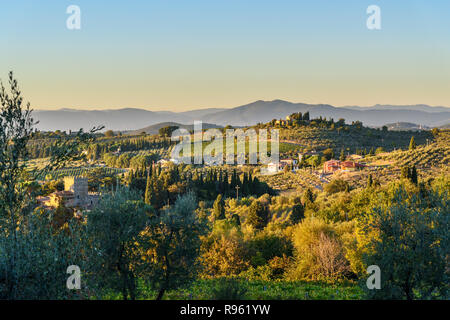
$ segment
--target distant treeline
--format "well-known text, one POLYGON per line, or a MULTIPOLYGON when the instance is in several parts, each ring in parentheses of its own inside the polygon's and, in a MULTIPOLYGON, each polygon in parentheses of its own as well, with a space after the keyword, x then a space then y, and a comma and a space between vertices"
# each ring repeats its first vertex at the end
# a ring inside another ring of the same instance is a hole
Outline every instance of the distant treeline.
MULTIPOLYGON (((166 148, 170 147, 171 143, 170 139, 158 137, 159 136, 143 136, 141 137, 133 137, 129 138, 125 137, 101 138, 91 145, 89 147, 87 151, 87 156, 89 160, 95 160, 102 159, 106 153, 121 151, 122 152, 136 151, 154 149, 166 148)), ((51 136, 53 137, 37 138, 31 140, 28 145, 28 150, 32 159, 49 157, 53 154, 54 147, 59 140, 66 140, 71 139, 71 136, 64 135, 58 136, 51 136)))

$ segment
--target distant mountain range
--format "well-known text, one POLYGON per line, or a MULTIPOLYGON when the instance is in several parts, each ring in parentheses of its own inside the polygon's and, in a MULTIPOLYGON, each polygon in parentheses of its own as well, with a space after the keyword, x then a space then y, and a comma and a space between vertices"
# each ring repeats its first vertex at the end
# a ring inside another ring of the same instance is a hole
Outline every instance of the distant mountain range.
POLYGON ((406 105, 402 106, 388 105, 377 105, 370 107, 352 106, 340 107, 324 104, 317 104, 293 103, 281 100, 265 101, 259 101, 229 109, 214 108, 193 110, 184 112, 158 111, 151 111, 143 109, 131 108, 112 110, 81 110, 71 109, 49 110, 34 110, 34 118, 40 122, 37 127, 44 131, 53 130, 70 130, 74 131, 82 128, 86 130, 99 125, 104 125, 106 129, 111 129, 117 131, 131 131, 149 127, 155 124, 166 122, 171 122, 192 125, 194 120, 200 120, 206 123, 222 126, 230 125, 237 126, 245 126, 268 122, 273 119, 279 119, 296 112, 309 112, 312 118, 320 116, 337 120, 343 117, 348 124, 356 120, 361 121, 367 126, 378 127, 389 123, 404 122, 430 127, 441 127, 450 124, 450 107, 433 107, 426 105, 406 105))

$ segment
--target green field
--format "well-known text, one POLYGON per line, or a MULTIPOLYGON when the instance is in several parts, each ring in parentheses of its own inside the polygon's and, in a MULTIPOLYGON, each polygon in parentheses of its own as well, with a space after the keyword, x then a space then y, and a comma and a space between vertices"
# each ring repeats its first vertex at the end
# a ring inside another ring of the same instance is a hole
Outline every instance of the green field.
MULTIPOLYGON (((243 294, 242 299, 255 300, 334 300, 353 300, 362 299, 363 293, 360 287, 355 283, 349 281, 337 283, 293 281, 271 281, 255 280, 251 281, 245 280, 240 280, 238 286, 242 290, 247 291, 243 294)), ((165 294, 164 299, 171 300, 206 300, 214 298, 214 289, 220 284, 220 279, 205 279, 195 281, 189 288, 175 291, 169 291, 165 294)), ((155 299, 157 292, 144 288, 140 288, 143 292, 142 299, 155 299)), ((120 295, 116 296, 110 296, 107 298, 120 299, 120 295)))

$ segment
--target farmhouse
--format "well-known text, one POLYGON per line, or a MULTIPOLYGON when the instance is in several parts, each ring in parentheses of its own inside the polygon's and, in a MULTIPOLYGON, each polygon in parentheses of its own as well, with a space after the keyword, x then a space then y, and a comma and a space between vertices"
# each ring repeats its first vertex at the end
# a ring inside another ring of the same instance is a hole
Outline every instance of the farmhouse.
POLYGON ((323 170, 324 173, 333 173, 340 169, 340 161, 338 160, 329 160, 324 163, 323 170))
POLYGON ((365 166, 365 165, 352 161, 345 161, 341 162, 341 170, 346 171, 354 171, 360 168, 364 168, 365 166))
POLYGON ((354 161, 345 161, 333 160, 329 160, 324 163, 323 168, 323 173, 333 173, 339 170, 344 171, 354 171, 367 166, 364 165, 354 161))

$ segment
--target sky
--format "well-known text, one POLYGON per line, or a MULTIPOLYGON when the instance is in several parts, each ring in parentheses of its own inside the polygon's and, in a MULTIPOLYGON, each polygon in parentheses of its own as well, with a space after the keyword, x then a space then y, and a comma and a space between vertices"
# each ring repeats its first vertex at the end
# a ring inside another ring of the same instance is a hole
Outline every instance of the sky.
POLYGON ((233 107, 259 100, 281 99, 295 102, 331 104, 337 106, 387 104, 422 104, 450 106, 450 0, 307 0, 133 0, 126 1, 86 0, 17 0, 0 2, 0 78, 6 80, 9 70, 14 71, 26 100, 30 101, 34 109, 76 108, 81 109, 108 109, 129 107, 177 111, 213 107, 233 107), (68 5, 77 5, 81 10, 81 30, 69 30, 66 26, 68 5), (368 30, 366 8, 377 4, 381 10, 381 30, 368 30))

